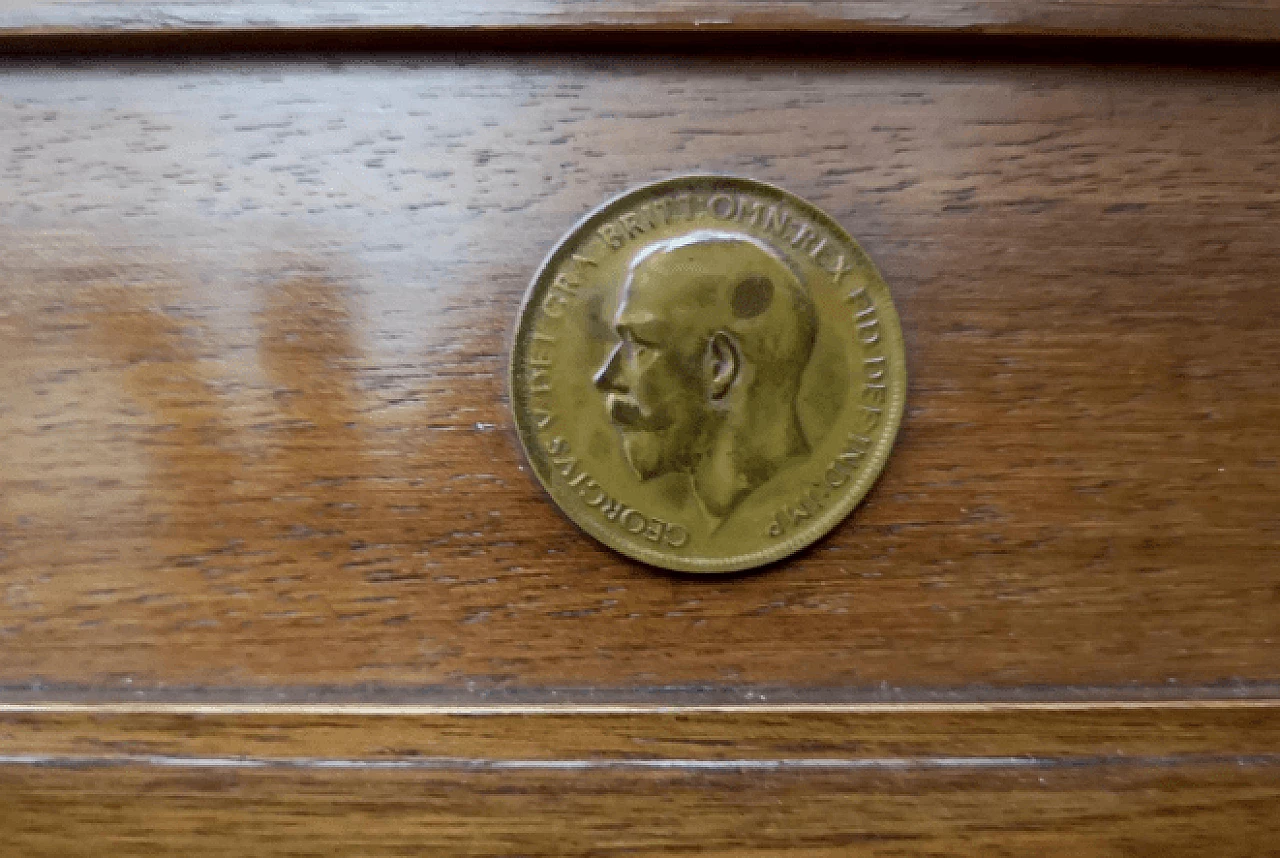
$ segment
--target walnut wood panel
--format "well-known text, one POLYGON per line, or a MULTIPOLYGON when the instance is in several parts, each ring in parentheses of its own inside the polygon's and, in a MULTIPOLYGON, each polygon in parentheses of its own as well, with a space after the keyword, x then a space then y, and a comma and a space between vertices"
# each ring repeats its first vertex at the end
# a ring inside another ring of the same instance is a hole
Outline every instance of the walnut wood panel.
POLYGON ((1275 0, 1243 0, 1215 4, 1197 0, 1090 0, 1068 4, 1041 0, 760 0, 508 0, 478 3, 455 0, 385 0, 377 3, 325 0, 303 4, 265 0, 218 2, 214 0, 12 0, 0 7, 0 35, 10 38, 46 34, 167 34, 218 31, 235 34, 272 32, 381 31, 411 35, 427 42, 470 34, 510 35, 514 29, 535 40, 557 33, 666 33, 686 31, 777 34, 784 43, 802 33, 917 33, 1088 36, 1269 41, 1280 38, 1280 7, 1275 0))
POLYGON ((0 767, 0 849, 22 856, 183 855, 267 856, 456 854, 479 855, 705 855, 1042 856, 1270 856, 1280 835, 1280 771, 1273 767, 1222 766, 1044 765, 1022 771, 916 770, 886 772, 514 771, 382 771, 116 767, 80 769, 0 767))
POLYGON ((92 760, 102 764, 143 757, 182 759, 343 760, 390 764, 458 761, 672 761, 676 763, 783 760, 885 763, 978 757, 1014 765, 1035 759, 1128 761, 1135 758, 1272 757, 1280 763, 1280 703, 1259 701, 1205 704, 1062 706, 974 706, 762 707, 662 710, 631 707, 586 710, 575 708, 456 709, 397 707, 104 707, 0 708, 0 758, 40 757, 61 760, 92 760))
POLYGON ((856 688, 1164 687, 1277 680, 1280 592, 1274 575, 1280 508, 1275 367, 1280 360, 1279 76, 1272 72, 942 63, 755 62, 632 58, 574 62, 522 59, 12 66, 0 107, 0 611, 0 684, 25 690, 160 691, 177 686, 434 689, 747 687, 856 688), (825 207, 865 244, 892 287, 906 331, 911 380, 904 430, 886 473, 859 512, 811 551, 761 574, 708 580, 666 576, 602 550, 558 515, 524 471, 505 401, 504 358, 527 278, 556 237, 602 197, 644 180, 686 170, 727 170, 779 183, 825 207))

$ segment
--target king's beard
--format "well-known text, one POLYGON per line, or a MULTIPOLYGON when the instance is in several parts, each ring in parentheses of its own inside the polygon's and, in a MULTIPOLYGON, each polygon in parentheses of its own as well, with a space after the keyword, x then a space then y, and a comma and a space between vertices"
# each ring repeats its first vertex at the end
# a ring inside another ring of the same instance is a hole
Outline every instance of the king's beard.
POLYGON ((623 453, 628 463, 640 480, 646 481, 660 475, 669 469, 665 467, 662 438, 651 431, 625 430, 621 430, 623 453))

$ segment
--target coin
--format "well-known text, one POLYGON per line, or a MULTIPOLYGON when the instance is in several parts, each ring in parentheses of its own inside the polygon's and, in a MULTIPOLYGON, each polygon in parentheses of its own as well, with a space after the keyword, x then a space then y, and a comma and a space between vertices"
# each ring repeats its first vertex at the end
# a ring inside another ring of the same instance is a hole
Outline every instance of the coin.
POLYGON ((525 295, 513 343, 509 379, 515 422, 532 471, 561 510, 584 531, 624 555, 665 569, 711 573, 747 569, 781 559, 812 543, 842 521, 864 497, 886 462, 904 411, 906 372, 902 332, 888 288, 863 250, 834 220, 812 205, 775 186, 743 178, 695 174, 641 186, 604 203, 581 220, 546 258, 525 295))

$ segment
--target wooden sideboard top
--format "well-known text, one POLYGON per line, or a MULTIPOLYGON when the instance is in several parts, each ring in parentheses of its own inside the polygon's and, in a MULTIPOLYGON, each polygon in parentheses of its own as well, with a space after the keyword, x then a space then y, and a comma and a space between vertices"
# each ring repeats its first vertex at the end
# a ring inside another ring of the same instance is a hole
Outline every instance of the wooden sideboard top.
POLYGON ((7 70, 0 133, 6 153, 0 318, 0 533, 4 574, 2 686, 128 691, 178 687, 389 687, 417 691, 781 686, 808 689, 1244 687, 1275 682, 1280 591, 1274 581, 1280 472, 1275 445, 1279 237, 1277 73, 1095 66, 648 59, 574 61, 149 62, 7 70), (758 574, 712 579, 668 575, 612 555, 563 519, 525 470, 506 403, 505 356, 521 295, 546 249, 589 207, 632 183, 688 170, 730 171, 777 182, 825 207, 865 245, 893 289, 906 333, 911 386, 902 434, 886 471, 860 510, 810 551, 758 574))
POLYGON ((0 51, 11 51, 0 72, 0 855, 533 854, 1249 856, 1270 854, 1279 838, 1280 589, 1275 576, 1280 520, 1280 334, 1280 68, 1267 52, 1280 30, 1275 2, 1238 4, 608 3, 167 4, 11 2, 0 9, 0 51), (904 427, 886 473, 854 516, 806 553, 758 573, 711 579, 664 574, 612 555, 560 517, 525 469, 506 404, 505 360, 521 295, 544 253, 579 216, 607 196, 654 177, 713 169, 773 181, 827 209, 869 250, 891 287, 905 328, 911 384, 904 427))

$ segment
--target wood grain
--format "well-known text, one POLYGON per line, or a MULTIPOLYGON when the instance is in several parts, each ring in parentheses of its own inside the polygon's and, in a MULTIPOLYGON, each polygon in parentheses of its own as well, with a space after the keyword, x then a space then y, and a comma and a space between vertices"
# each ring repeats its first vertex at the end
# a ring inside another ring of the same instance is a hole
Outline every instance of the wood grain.
POLYGON ((135 855, 375 856, 434 854, 501 855, 729 855, 1018 856, 1272 856, 1279 832, 1280 770, 1235 766, 1153 767, 1115 766, 1083 770, 1067 766, 1046 766, 1021 772, 950 771, 801 773, 733 772, 393 772, 358 770, 277 771, 114 767, 71 772, 41 768, 0 769, 0 848, 22 856, 135 855))
POLYGON ((4 179, 0 191, 0 684, 35 695, 200 688, 382 689, 386 695, 519 689, 751 688, 836 689, 1169 688, 1276 681, 1280 607, 1274 552, 1280 525, 1275 367, 1280 361, 1280 194, 1273 179, 1280 147, 1279 76, 1271 72, 913 63, 417 60, 346 63, 148 63, 7 69, 0 108, 4 179), (794 561, 749 577, 688 580, 625 562, 576 532, 538 492, 522 465, 505 401, 503 369, 510 329, 527 279, 557 236, 601 198, 651 177, 713 169, 774 181, 830 210, 880 263, 904 321, 912 379, 903 434, 879 485, 846 525, 794 561))
POLYGON ((784 43, 814 34, 936 34, 1094 37, 1191 40, 1202 39, 1271 42, 1280 38, 1280 5, 1274 0, 1238 0, 1228 3, 1208 3, 1203 0, 1093 0, 1068 4, 1039 0, 728 0, 506 0, 479 3, 450 0, 384 0, 375 4, 336 0, 302 3, 273 0, 110 0, 104 3, 73 0, 12 0, 0 7, 0 37, 9 42, 41 35, 173 35, 222 32, 240 37, 285 32, 316 34, 342 32, 353 38, 374 33, 413 37, 420 46, 474 35, 510 37, 515 31, 527 45, 551 37, 588 33, 595 38, 639 33, 653 35, 694 32, 709 38, 759 33, 774 34, 784 43))
POLYGON ((855 765, 921 767, 937 761, 1013 769, 1041 759, 1084 767, 1158 759, 1175 766, 1209 757, 1280 762, 1280 703, 1236 701, 1216 704, 979 706, 751 707, 704 709, 537 707, 459 709, 349 706, 276 707, 172 706, 7 707, 0 711, 0 765, 27 758, 98 765, 159 758, 176 761, 252 759, 278 765, 321 761, 413 766, 509 765, 564 762, 568 765, 668 764, 692 769, 703 763, 751 762, 796 767, 855 765))
POLYGON ((227 855, 400 854, 751 854, 1019 855, 1266 855, 1279 831, 1273 809, 1280 792, 1277 704, 1235 701, 1215 704, 797 707, 660 710, 553 708, 499 711, 350 707, 8 706, 0 715, 0 851, 20 855, 138 854, 227 855))
POLYGON ((0 855, 860 855, 1267 856, 1280 841, 1278 491, 1280 264, 1280 75, 1265 50, 1280 37, 1276 0, 1230 4, 739 0, 239 3, 17 0, 0 7, 0 51, 173 52, 174 61, 11 61, 0 78, 0 855), (503 367, 517 305, 537 261, 582 211, 633 183, 688 170, 736 172, 776 182, 828 208, 880 262, 904 320, 912 378, 906 427, 886 475, 855 517, 808 553, 758 574, 711 580, 657 574, 598 548, 555 513, 524 470, 506 409, 503 367), (997 44, 1073 46, 1053 62, 1001 62, 997 44), (1205 40, 1256 48, 1219 70, 1205 40), (231 48, 255 58, 189 61, 183 54, 231 48), (554 51, 650 51, 574 59, 554 51), (727 50, 814 58, 745 60, 727 50), (286 46, 320 54, 264 56, 286 46))

